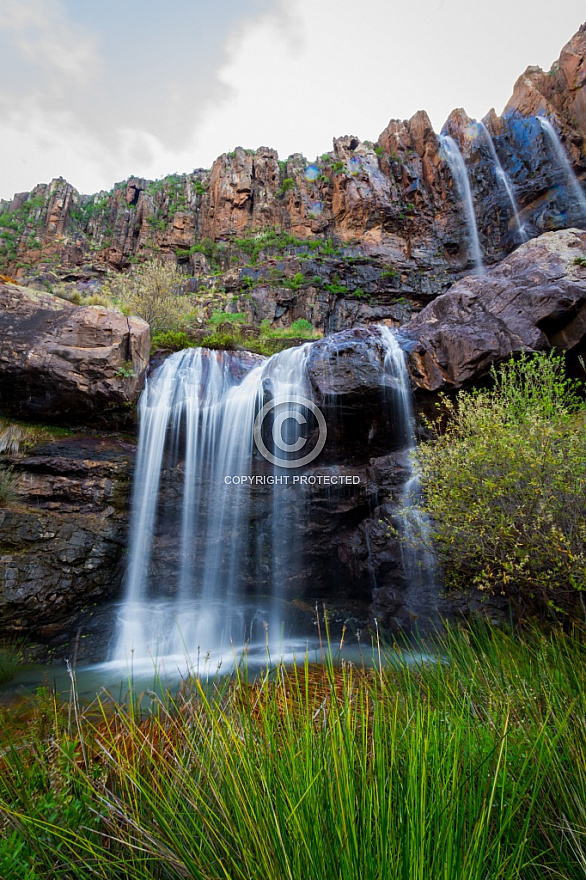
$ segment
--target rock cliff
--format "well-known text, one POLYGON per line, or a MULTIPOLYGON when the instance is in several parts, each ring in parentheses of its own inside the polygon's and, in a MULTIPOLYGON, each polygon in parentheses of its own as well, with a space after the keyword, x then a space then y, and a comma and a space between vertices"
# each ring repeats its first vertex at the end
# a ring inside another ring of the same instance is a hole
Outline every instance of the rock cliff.
MULTIPOLYGON (((238 149, 219 157, 208 172, 201 169, 155 181, 132 178, 105 192, 86 197, 61 178, 0 204, 0 270, 50 286, 58 276, 74 280, 85 289, 99 286, 107 270, 124 270, 154 254, 180 262, 194 289, 215 286, 232 298, 230 308, 246 312, 252 321, 267 319, 279 327, 303 316, 327 333, 383 318, 401 323, 473 267, 464 214, 444 149, 426 114, 422 110, 407 121, 392 120, 373 145, 352 135, 334 139, 333 150, 310 163, 297 153, 282 162, 272 148, 238 149), (259 231, 286 231, 286 236, 259 239, 259 231)), ((536 116, 548 117, 578 178, 586 175, 586 29, 584 25, 565 47, 549 73, 531 67, 520 77, 501 118, 490 110, 481 126, 456 109, 443 127, 461 149, 469 175, 481 248, 487 265, 499 261, 525 238, 561 228, 586 225, 586 217, 536 116), (509 196, 517 197, 518 222, 509 196)))

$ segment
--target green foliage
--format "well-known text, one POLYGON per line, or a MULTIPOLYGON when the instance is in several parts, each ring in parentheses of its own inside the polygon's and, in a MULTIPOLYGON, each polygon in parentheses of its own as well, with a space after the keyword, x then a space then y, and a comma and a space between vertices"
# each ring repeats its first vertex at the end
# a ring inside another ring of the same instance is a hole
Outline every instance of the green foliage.
POLYGON ((178 249, 175 254, 179 257, 188 257, 194 254, 199 253, 203 254, 214 267, 219 267, 221 258, 225 250, 225 244, 221 242, 216 242, 209 238, 205 238, 188 249, 178 249))
POLYGON ((151 341, 151 350, 154 351, 160 349, 169 349, 173 351, 179 351, 194 346, 194 343, 185 331, 175 331, 169 330, 152 335, 151 341))
POLYGON ((425 663, 395 651, 391 660, 370 670, 346 664, 337 669, 330 660, 288 668, 280 665, 250 682, 241 669, 231 681, 204 688, 199 678, 187 678, 177 696, 153 697, 149 711, 141 711, 138 695, 132 693, 127 706, 98 700, 83 714, 75 697, 65 706, 42 691, 22 720, 4 712, 0 769, 0 874, 8 880, 51 878, 130 880, 308 880, 406 878, 413 880, 533 880, 583 877, 586 786, 586 691, 583 674, 586 651, 583 633, 529 634, 517 641, 504 631, 448 632, 425 663))
POLYGON ((459 394, 455 401, 444 397, 443 406, 449 420, 445 430, 437 434, 435 441, 419 446, 418 457, 427 510, 433 521, 433 536, 450 586, 463 589, 473 586, 510 599, 520 616, 575 611, 583 607, 582 592, 586 585, 586 406, 578 394, 577 384, 564 376, 563 360, 554 354, 542 354, 532 357, 526 355, 493 371, 494 389, 459 394))
POLYGON ((390 267, 381 272, 381 279, 391 279, 395 278, 398 274, 397 270, 393 267, 390 267))
POLYGON ((133 366, 132 361, 125 361, 122 366, 121 366, 115 371, 115 375, 119 378, 123 379, 136 377, 136 372, 133 366))
POLYGON ((306 280, 304 274, 299 272, 291 277, 285 278, 283 282, 283 286, 292 290, 299 290, 306 280))
POLYGON ((130 314, 139 316, 149 323, 153 335, 170 330, 180 329, 181 325, 197 313, 198 306, 191 297, 183 294, 185 279, 178 269, 176 264, 154 258, 135 268, 129 276, 120 276, 104 286, 104 290, 130 314))
POLYGON ((586 258, 584 257, 576 257, 572 260, 574 264, 582 267, 586 267, 586 258))
POLYGON ((205 186, 198 180, 197 179, 194 183, 194 189, 196 193, 196 194, 201 195, 205 194, 206 190, 205 186))
POLYGON ((234 245, 241 251, 249 256, 251 265, 256 263, 261 252, 279 253, 283 253, 291 249, 301 248, 306 246, 310 248, 313 242, 307 242, 292 235, 286 231, 279 228, 268 228, 258 232, 252 236, 239 238, 235 240, 234 245))
POLYGON ((305 319, 298 319, 292 323, 289 327, 283 328, 271 327, 270 322, 265 318, 261 323, 261 335, 270 338, 299 338, 316 339, 320 336, 310 322, 305 319))
POLYGON ((343 284, 338 281, 334 280, 332 283, 328 283, 324 285, 325 290, 331 293, 341 295, 348 295, 348 288, 343 284))
POLYGON ((215 332, 204 337, 201 341, 201 346, 205 348, 225 350, 231 350, 241 346, 241 336, 237 333, 228 333, 216 331, 215 332))
POLYGON ((294 179, 290 178, 285 178, 278 192, 278 195, 283 195, 289 191, 294 189, 296 185, 294 179))
POLYGON ((213 326, 220 326, 226 324, 237 324, 246 323, 247 319, 246 315, 238 312, 232 313, 219 310, 214 310, 211 317, 209 319, 209 324, 213 326))
POLYGON ((374 151, 378 157, 382 157, 384 155, 384 151, 382 147, 378 145, 374 147, 374 151))

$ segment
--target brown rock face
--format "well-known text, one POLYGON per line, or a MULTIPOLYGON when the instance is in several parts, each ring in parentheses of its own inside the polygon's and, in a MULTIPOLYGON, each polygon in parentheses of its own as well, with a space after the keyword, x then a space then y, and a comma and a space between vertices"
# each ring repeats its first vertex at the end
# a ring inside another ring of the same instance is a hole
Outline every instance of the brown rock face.
POLYGON ((491 366, 518 352, 543 350, 555 345, 572 352, 586 342, 586 233, 578 230, 564 230, 545 234, 523 245, 485 276, 470 276, 456 283, 451 290, 430 304, 404 328, 411 374, 416 386, 430 390, 458 387, 483 375, 491 366))
POLYGON ((0 289, 0 407, 5 411, 45 420, 63 419, 72 423, 134 402, 140 393, 149 356, 149 328, 145 322, 99 306, 77 307, 57 297, 13 285, 1 284, 0 289))
POLYGON ((548 115, 556 117, 558 121, 564 122, 586 136, 586 24, 584 24, 562 50, 559 60, 553 65, 551 71, 545 72, 538 67, 529 67, 515 84, 513 94, 505 109, 505 115, 515 111, 524 116, 548 115))

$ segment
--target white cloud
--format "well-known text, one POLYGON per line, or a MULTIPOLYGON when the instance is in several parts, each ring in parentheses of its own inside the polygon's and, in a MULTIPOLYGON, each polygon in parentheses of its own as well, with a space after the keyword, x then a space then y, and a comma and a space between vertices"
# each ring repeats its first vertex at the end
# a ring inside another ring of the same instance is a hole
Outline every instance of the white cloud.
POLYGON ((45 69, 45 74, 77 78, 85 83, 96 69, 99 61, 95 38, 83 28, 68 19, 61 0, 2 0, 0 11, 0 30, 10 35, 11 41, 28 61, 45 69))
POLYGON ((567 0, 562 11, 544 0, 494 1, 490 4, 458 0, 420 0, 416 8, 398 0, 369 0, 360 4, 346 0, 298 0, 294 8, 294 29, 289 33, 274 16, 266 15, 251 23, 230 45, 230 58, 219 74, 232 96, 208 114, 196 134, 197 148, 208 156, 239 144, 249 147, 262 145, 277 146, 282 157, 299 150, 310 158, 331 148, 331 137, 350 133, 375 140, 391 117, 407 118, 419 109, 427 109, 436 128, 440 128, 452 108, 464 105, 473 116, 482 117, 494 104, 500 110, 508 98, 518 75, 532 62, 548 67, 579 25, 583 13, 581 0, 567 0))
POLYGON ((5 197, 61 174, 86 193, 108 187, 132 173, 150 177, 211 164, 217 155, 236 146, 275 146, 283 157, 298 150, 310 158, 331 148, 331 137, 349 133, 374 140, 392 117, 407 118, 419 109, 427 109, 437 129, 454 106, 464 106, 472 116, 482 116, 493 104, 501 110, 518 75, 532 62, 548 67, 580 23, 583 0, 565 0, 563 8, 553 8, 548 0, 495 0, 490 4, 465 0, 420 0, 416 9, 400 0, 262 0, 242 0, 232 15, 227 0, 211 31, 200 25, 194 0, 180 0, 168 11, 168 32, 158 32, 146 14, 133 31, 128 19, 116 21, 116 40, 110 39, 113 22, 99 17, 100 2, 84 28, 69 17, 64 0, 0 0, 0 114, 3 120, 0 171, 0 195, 5 197), (186 2, 199 29, 180 31, 179 7, 186 2))

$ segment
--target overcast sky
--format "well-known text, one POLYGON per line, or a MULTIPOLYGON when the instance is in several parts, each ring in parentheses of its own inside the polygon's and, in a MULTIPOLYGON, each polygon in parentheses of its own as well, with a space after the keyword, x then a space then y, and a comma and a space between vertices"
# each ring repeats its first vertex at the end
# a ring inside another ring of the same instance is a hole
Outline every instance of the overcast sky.
POLYGON ((0 199, 62 175, 82 192, 95 192, 133 174, 151 178, 210 165, 216 156, 237 147, 275 146, 282 158, 299 151, 310 159, 331 149, 332 137, 351 133, 374 141, 391 118, 408 118, 419 109, 426 109, 438 131, 452 108, 463 106, 472 117, 481 118, 492 106, 500 113, 518 76, 532 63, 547 69, 586 17, 585 0, 489 0, 354 0, 171 0, 0 0, 0 199))

